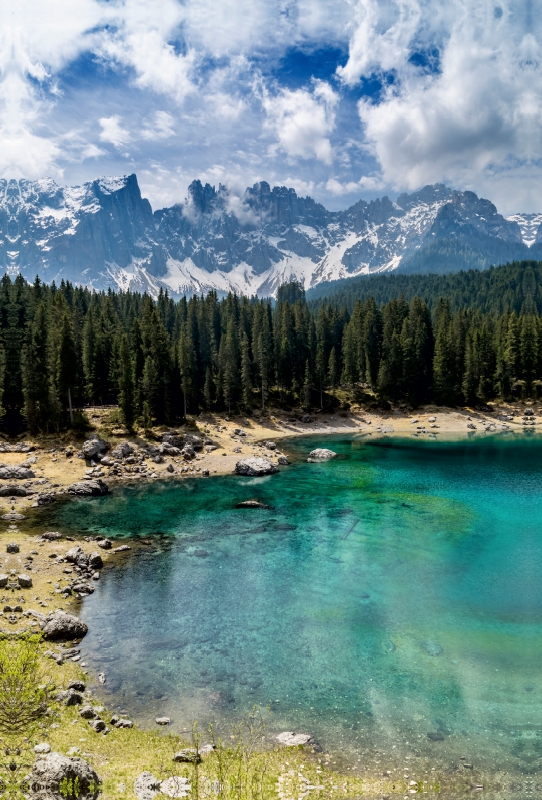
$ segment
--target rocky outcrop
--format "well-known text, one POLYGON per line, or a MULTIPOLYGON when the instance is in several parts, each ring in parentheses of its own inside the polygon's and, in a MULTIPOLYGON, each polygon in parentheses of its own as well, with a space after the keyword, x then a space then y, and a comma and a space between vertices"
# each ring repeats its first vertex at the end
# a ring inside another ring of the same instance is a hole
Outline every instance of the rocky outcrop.
POLYGON ((81 496, 102 496, 108 494, 109 490, 107 484, 100 479, 95 479, 87 481, 77 482, 68 487, 68 492, 70 495, 81 496))
POLYGON ((44 639, 49 640, 70 641, 75 639, 79 639, 84 637, 88 631, 88 626, 76 616, 58 610, 47 615, 42 621, 40 626, 42 633, 44 639))
POLYGON ((277 466, 267 459, 262 457, 251 457, 238 461, 234 469, 235 474, 249 476, 261 476, 275 473, 279 471, 277 466))
POLYGON ((97 774, 87 762, 81 758, 65 756, 57 752, 52 752, 46 754, 35 762, 28 781, 32 797, 36 800, 68 800, 72 797, 77 800, 96 800, 100 790, 100 780, 97 774))
POLYGON ((122 442, 115 446, 111 451, 109 455, 110 458, 119 460, 127 457, 131 455, 134 451, 132 445, 127 442, 122 442))
POLYGON ((85 441, 82 447, 82 453, 86 459, 91 459, 97 455, 101 453, 105 453, 109 448, 108 443, 103 440, 97 438, 93 438, 85 441))

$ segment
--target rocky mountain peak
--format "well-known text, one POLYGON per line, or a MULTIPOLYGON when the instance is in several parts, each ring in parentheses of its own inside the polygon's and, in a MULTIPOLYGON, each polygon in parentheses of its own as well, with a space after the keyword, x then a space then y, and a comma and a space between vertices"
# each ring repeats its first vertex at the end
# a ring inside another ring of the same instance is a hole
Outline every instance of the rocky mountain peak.
POLYGON ((386 196, 369 202, 360 200, 345 211, 330 211, 310 197, 300 197, 292 187, 274 186, 260 180, 239 197, 220 184, 217 188, 195 179, 190 185, 186 202, 153 212, 148 201, 142 197, 136 176, 103 177, 77 187, 62 187, 49 177, 37 181, 0 180, 0 265, 13 276, 19 272, 32 281, 37 273, 45 281, 64 279, 102 289, 111 286, 157 293, 161 286, 173 294, 214 290, 264 294, 273 294, 280 283, 295 277, 308 288, 321 282, 394 269, 443 269, 450 271, 475 265, 479 268, 515 258, 537 257, 542 247, 542 215, 514 215, 505 219, 491 202, 471 192, 458 192, 441 184, 429 185, 411 194, 401 194, 395 202, 386 196))

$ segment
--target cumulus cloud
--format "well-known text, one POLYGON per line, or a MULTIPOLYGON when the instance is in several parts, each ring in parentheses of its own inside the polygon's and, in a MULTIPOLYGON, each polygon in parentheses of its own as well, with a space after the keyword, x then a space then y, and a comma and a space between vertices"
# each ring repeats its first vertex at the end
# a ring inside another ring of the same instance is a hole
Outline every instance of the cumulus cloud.
POLYGON ((338 96, 329 83, 316 79, 311 90, 300 89, 296 90, 283 89, 273 96, 266 92, 263 96, 263 106, 267 116, 266 127, 276 135, 279 146, 288 156, 306 158, 315 157, 326 164, 332 164, 333 153, 329 136, 334 128, 338 96))
POLYGON ((536 20, 528 27, 525 14, 512 2, 498 4, 484 0, 447 3, 407 0, 385 5, 369 0, 359 0, 348 62, 337 73, 346 84, 355 85, 362 77, 393 75, 380 101, 363 100, 358 104, 366 141, 381 166, 383 180, 394 187, 415 189, 426 183, 445 181, 461 187, 498 186, 503 175, 508 175, 510 185, 515 175, 516 197, 502 198, 509 208, 517 203, 519 191, 528 207, 540 202, 538 171, 532 172, 528 188, 524 183, 526 162, 536 163, 542 152, 542 95, 540 38, 536 20), (439 49, 439 69, 427 69, 412 55, 426 46, 439 49))
POLYGON ((99 121, 102 130, 99 137, 102 142, 109 143, 117 148, 121 148, 130 142, 131 136, 129 132, 121 126, 121 117, 118 115, 112 115, 114 116, 101 118, 99 121))

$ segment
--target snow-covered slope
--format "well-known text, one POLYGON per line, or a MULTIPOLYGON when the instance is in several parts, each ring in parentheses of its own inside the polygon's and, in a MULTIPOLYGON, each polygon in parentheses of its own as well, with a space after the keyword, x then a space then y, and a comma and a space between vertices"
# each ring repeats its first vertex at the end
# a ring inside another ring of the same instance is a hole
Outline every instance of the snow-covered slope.
POLYGON ((361 200, 345 211, 332 213, 309 197, 298 197, 294 190, 261 182, 246 190, 242 198, 230 194, 222 185, 217 189, 194 180, 185 203, 153 212, 148 201, 142 198, 135 174, 118 178, 102 178, 78 187, 61 187, 49 178, 36 181, 0 180, 0 266, 13 276, 19 272, 32 281, 37 274, 46 281, 65 279, 97 288, 118 287, 157 294, 161 287, 176 295, 216 289, 220 293, 232 291, 263 296, 274 294, 281 282, 297 277, 308 288, 323 282, 409 267, 409 263, 424 264, 437 254, 451 270, 469 266, 466 253, 476 253, 478 267, 513 258, 527 258, 542 246, 542 215, 517 214, 505 219, 488 200, 479 199, 473 192, 456 192, 442 185, 429 186, 411 195, 403 194, 394 203, 387 197, 367 203, 361 200))

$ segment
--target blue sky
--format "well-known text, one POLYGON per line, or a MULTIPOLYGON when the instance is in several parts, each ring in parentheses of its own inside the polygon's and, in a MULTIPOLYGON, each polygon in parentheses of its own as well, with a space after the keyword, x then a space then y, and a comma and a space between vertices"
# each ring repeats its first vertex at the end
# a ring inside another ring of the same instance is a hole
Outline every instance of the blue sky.
POLYGON ((239 195, 256 180, 291 186, 332 208, 346 207, 358 199, 415 190, 428 183, 441 182, 491 198, 503 213, 541 210, 542 104, 540 14, 534 14, 531 0, 505 3, 495 0, 164 0, 0 0, 0 171, 3 176, 34 179, 48 175, 65 184, 77 184, 100 176, 136 172, 143 192, 155 209, 184 199, 188 184, 196 177, 213 184, 224 183, 239 195))

